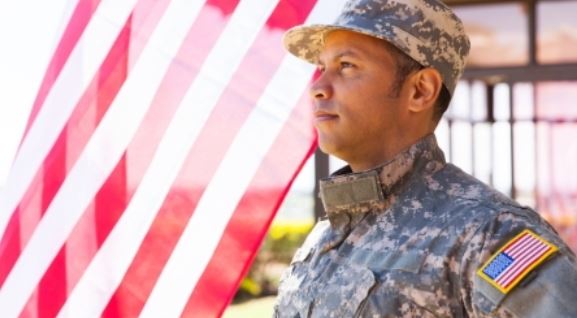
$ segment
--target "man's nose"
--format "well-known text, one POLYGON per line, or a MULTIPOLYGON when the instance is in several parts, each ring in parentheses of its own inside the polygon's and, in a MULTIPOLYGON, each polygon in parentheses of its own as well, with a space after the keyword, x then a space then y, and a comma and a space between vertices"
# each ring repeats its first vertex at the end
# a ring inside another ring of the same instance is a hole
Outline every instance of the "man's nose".
POLYGON ((318 99, 327 99, 331 97, 332 93, 332 86, 330 80, 330 76, 327 71, 321 73, 318 69, 313 77, 313 81, 310 86, 309 92, 310 96, 313 100, 318 99))

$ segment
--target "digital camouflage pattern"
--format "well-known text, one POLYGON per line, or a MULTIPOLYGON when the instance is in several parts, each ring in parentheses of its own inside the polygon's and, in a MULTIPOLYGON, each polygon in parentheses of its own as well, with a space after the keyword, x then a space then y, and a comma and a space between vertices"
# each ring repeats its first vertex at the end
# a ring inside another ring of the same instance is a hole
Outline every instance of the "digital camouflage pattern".
MULTIPOLYGON (((433 135, 429 135, 379 168, 361 173, 352 173, 347 166, 323 182, 323 189, 338 189, 347 199, 327 199, 325 190, 321 191, 328 217, 317 224, 303 245, 297 252, 282 278, 275 310, 275 317, 550 317, 577 317, 577 268, 574 255, 552 228, 536 212, 521 206, 452 165, 446 163, 433 135), (558 252, 538 267, 506 296, 479 277, 476 272, 501 246, 527 228, 559 248, 558 252), (373 175, 377 175, 381 197, 376 201, 369 186, 369 195, 353 191, 350 185, 361 178, 371 179, 373 175)), ((332 193, 327 198, 336 198, 332 193)))
POLYGON ((318 56, 323 46, 323 39, 326 33, 332 30, 349 30, 365 34, 385 40, 392 44, 425 67, 432 66, 440 72, 445 86, 452 96, 458 80, 464 70, 466 57, 469 51, 470 44, 461 21, 449 8, 440 1, 428 0, 354 0, 348 2, 340 15, 332 25, 321 25, 297 26, 286 32, 283 42, 288 51, 300 58, 314 64, 318 63, 318 56))

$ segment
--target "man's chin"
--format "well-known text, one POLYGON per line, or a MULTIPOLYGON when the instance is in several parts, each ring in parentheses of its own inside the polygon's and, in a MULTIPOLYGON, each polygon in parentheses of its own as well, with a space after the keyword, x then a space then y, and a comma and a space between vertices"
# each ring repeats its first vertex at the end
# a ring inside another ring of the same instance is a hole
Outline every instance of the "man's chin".
POLYGON ((342 144, 334 142, 329 142, 328 140, 324 140, 319 135, 318 143, 319 149, 324 153, 338 158, 347 161, 343 158, 347 156, 345 156, 345 148, 342 144))

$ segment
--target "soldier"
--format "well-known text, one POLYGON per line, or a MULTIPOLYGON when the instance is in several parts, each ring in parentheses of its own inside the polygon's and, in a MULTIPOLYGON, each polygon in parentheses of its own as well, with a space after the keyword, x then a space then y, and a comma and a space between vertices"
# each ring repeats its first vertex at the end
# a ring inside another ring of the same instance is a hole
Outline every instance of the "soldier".
POLYGON ((309 90, 315 106, 315 122, 321 149, 346 161, 348 165, 320 183, 320 194, 328 217, 317 224, 303 245, 297 252, 282 278, 275 310, 275 317, 577 317, 577 270, 575 256, 550 225, 531 209, 523 207, 445 161, 443 153, 438 147, 433 132, 452 95, 465 64, 470 45, 460 20, 439 0, 353 0, 348 3, 333 25, 297 26, 287 32, 284 39, 285 46, 293 55, 318 65, 320 73, 309 90))

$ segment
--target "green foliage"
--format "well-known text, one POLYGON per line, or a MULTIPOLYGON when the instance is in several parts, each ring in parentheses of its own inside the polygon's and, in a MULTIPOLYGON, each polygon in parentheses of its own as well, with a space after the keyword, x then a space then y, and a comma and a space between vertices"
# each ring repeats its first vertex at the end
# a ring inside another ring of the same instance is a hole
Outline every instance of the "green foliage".
POLYGON ((273 222, 261 248, 257 255, 247 276, 242 282, 236 295, 235 300, 237 302, 252 298, 276 294, 280 277, 283 271, 289 263, 297 248, 301 246, 310 231, 314 225, 313 221, 307 222, 285 222, 273 222))
POLYGON ((249 277, 246 277, 241 283, 240 287, 239 288, 245 291, 249 294, 253 296, 257 296, 261 294, 262 293, 262 289, 260 285, 255 281, 249 277))
POLYGON ((273 224, 258 255, 263 254, 264 261, 278 262, 288 264, 297 248, 301 246, 314 224, 311 222, 281 222, 273 224))

